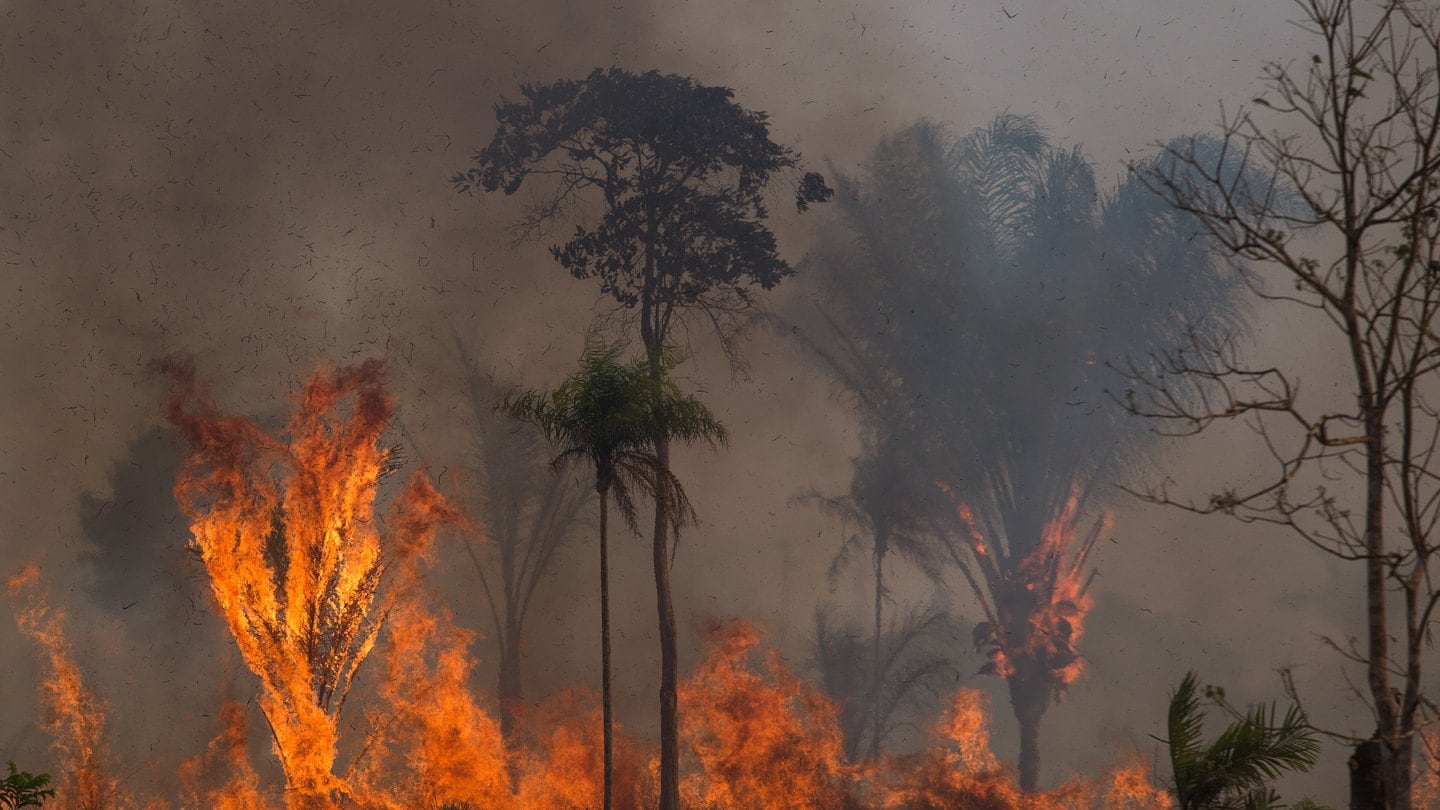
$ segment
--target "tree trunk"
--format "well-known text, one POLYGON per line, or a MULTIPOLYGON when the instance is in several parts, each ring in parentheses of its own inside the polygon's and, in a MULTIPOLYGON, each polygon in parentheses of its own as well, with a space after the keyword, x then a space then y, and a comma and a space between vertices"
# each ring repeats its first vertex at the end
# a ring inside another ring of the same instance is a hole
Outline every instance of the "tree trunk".
MULTIPOLYGON (((1358 746, 1351 760, 1351 810, 1410 810, 1412 738, 1401 733, 1399 694, 1391 687, 1385 582, 1386 566, 1383 526, 1386 475, 1383 410, 1368 395, 1361 399, 1366 405, 1366 489, 1365 542, 1366 548, 1367 680, 1376 715, 1377 727, 1373 737, 1358 746)), ((1362 391, 1368 392, 1367 380, 1362 379, 1362 391)))
POLYGON ((1051 694, 1049 684, 1043 672, 1037 672, 1038 665, 1032 661, 1021 659, 1012 662, 1017 667, 1016 672, 1007 678, 1012 706, 1019 725, 1020 735, 1020 746, 1018 763, 1020 788, 1028 793, 1038 790, 1040 766, 1040 732, 1041 720, 1048 707, 1051 694))
POLYGON ((512 618, 505 627, 498 679, 498 696, 500 712, 500 727, 503 738, 508 742, 512 742, 514 738, 517 715, 523 703, 523 688, 520 645, 521 633, 517 622, 512 618))
POLYGON ((600 594, 602 646, 602 706, 603 728, 603 810, 611 810, 613 786, 613 728, 611 674, 611 651, 608 572, 608 488, 597 487, 600 502, 599 541, 600 594))
POLYGON ((1349 760, 1350 774, 1350 810, 1410 810, 1412 806, 1412 785, 1411 762, 1413 750, 1412 738, 1407 737, 1397 746, 1391 746, 1381 739, 1373 738, 1358 744, 1349 760))
MULTIPOLYGON (((678 708, 677 704, 678 670, 677 631, 669 578, 668 505, 662 489, 655 498, 655 514, 653 559, 661 649, 662 678, 660 692, 660 739, 661 745, 659 810, 680 810, 679 785, 678 708)), ((662 473, 669 470, 669 442, 662 435, 655 442, 657 464, 662 473)))
POLYGON ((874 579, 875 583, 874 606, 874 625, 871 696, 872 720, 872 736, 870 748, 870 760, 878 760, 881 741, 881 706, 883 607, 883 567, 885 552, 884 540, 877 536, 875 544, 874 559, 874 579))

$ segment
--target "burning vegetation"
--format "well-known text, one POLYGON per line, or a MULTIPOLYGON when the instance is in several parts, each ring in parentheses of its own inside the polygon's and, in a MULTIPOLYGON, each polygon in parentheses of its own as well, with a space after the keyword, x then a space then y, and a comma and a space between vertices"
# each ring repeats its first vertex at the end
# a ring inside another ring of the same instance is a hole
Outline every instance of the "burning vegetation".
MULTIPOLYGON (((10 580, 9 594, 24 604, 16 616, 22 630, 41 647, 47 667, 43 703, 60 761, 54 807, 94 809, 168 806, 301 809, 486 807, 523 809, 596 807, 600 793, 601 723, 597 698, 588 690, 564 690, 522 717, 510 739, 503 739, 487 700, 470 691, 472 633, 457 627, 446 611, 430 603, 423 572, 439 528, 468 529, 464 520, 420 473, 399 489, 381 519, 375 503, 397 463, 381 441, 392 411, 379 363, 319 370, 295 397, 295 411, 283 433, 269 433, 252 420, 221 414, 188 365, 173 367, 177 388, 168 416, 193 449, 175 490, 192 521, 193 541, 212 588, 213 604, 252 674, 274 762, 257 768, 249 758, 249 709, 237 699, 222 702, 214 741, 183 764, 173 797, 133 795, 106 753, 105 704, 84 685, 62 632, 63 615, 45 606, 38 567, 29 566, 10 580), (268 784, 262 774, 277 765, 284 785, 268 784)), ((754 625, 736 620, 712 627, 705 655, 678 690, 684 730, 682 801, 691 808, 1167 807, 1168 801, 1142 768, 1121 771, 1096 783, 1073 781, 1050 793, 1025 793, 989 749, 985 697, 971 690, 959 690, 926 752, 857 763, 846 756, 835 702, 792 672, 775 650, 755 661, 762 635, 754 625)), ((617 734, 614 796, 619 807, 655 806, 656 754, 622 731, 617 734)), ((1055 600, 1079 598, 1060 585, 1055 600)))
MULTIPOLYGON (((1285 202, 1295 184, 1318 224, 1342 222, 1306 185, 1308 160, 1243 128, 1176 142, 1108 190, 1078 148, 1059 149, 1035 118, 1006 114, 961 137, 925 119, 883 140, 859 174, 835 177, 837 190, 769 135, 768 118, 690 77, 615 69, 521 90, 521 99, 496 105, 497 134, 452 181, 464 193, 538 193, 518 232, 544 234, 576 211, 591 213, 551 255, 575 278, 596 280, 641 355, 621 365, 629 344, 589 345, 580 374, 553 392, 504 396, 502 411, 533 429, 474 430, 488 474, 470 517, 420 471, 401 481, 405 458, 385 441, 394 412, 380 361, 318 369, 297 393, 283 429, 223 413, 188 362, 164 365, 176 385, 165 416, 190 449, 174 487, 212 608, 250 677, 245 688, 223 683, 214 738, 148 796, 107 751, 106 703, 84 680, 34 565, 9 578, 19 630, 42 651, 44 728, 56 739, 56 805, 79 810, 185 807, 345 810, 859 808, 1190 808, 1276 806, 1273 778, 1314 765, 1321 745, 1301 708, 1240 711, 1205 691, 1235 721, 1209 742, 1193 673, 1172 696, 1167 740, 1173 780, 1161 787, 1138 754, 1095 779, 1072 777, 1045 791, 1039 782, 1042 717, 1086 667, 1079 646, 1092 605, 1092 552, 1110 524, 1104 495, 1118 475, 1145 466, 1153 446, 1131 412, 1167 418, 1194 429, 1250 411, 1289 414, 1305 425, 1304 450, 1283 464, 1279 485, 1189 509, 1288 526, 1344 558, 1366 561, 1370 647, 1364 657, 1377 725, 1352 758, 1352 807, 1432 807, 1439 799, 1435 705, 1421 690, 1421 656, 1440 598, 1428 577, 1435 435, 1422 381, 1432 372, 1437 262, 1433 191, 1440 120, 1403 104, 1382 119, 1419 121, 1424 164, 1355 225, 1351 200, 1343 206, 1352 268, 1387 265, 1354 258, 1393 254, 1401 283, 1363 278, 1360 289, 1395 291, 1379 321, 1404 327, 1356 331, 1355 276, 1317 275, 1318 261, 1288 253, 1285 227, 1308 222, 1285 202), (704 323, 728 350, 752 317, 755 296, 795 274, 766 223, 775 184, 790 184, 797 211, 835 202, 811 256, 812 295, 779 322, 840 385, 860 432, 848 494, 804 496, 859 530, 849 542, 871 558, 872 627, 816 622, 823 689, 805 680, 745 620, 712 621, 703 654, 684 679, 671 575, 679 535, 696 514, 671 466, 672 448, 724 441, 724 425, 674 382, 675 336, 704 323), (1380 388, 1362 393, 1362 415, 1340 412, 1306 423, 1284 374, 1231 364, 1229 333, 1243 330, 1250 259, 1287 268, 1347 332, 1358 359, 1374 335, 1386 334, 1380 388), (520 669, 526 618, 551 557, 575 538, 592 502, 598 506, 601 692, 568 688, 532 705, 520 669), (658 738, 652 743, 619 727, 612 710, 608 516, 611 498, 632 533, 641 534, 637 500, 653 508, 652 552, 659 649, 658 738), (490 608, 499 662, 496 695, 473 692, 477 635, 459 624, 427 580, 444 532, 461 534, 490 608), (1324 488, 1297 508, 1285 492, 1301 462, 1354 459, 1363 443, 1369 464, 1365 532, 1324 488), (960 637, 985 657, 976 674, 1004 679, 1021 744, 1014 767, 991 751, 987 696, 960 683, 960 637), (1386 576, 1406 597, 1404 690, 1388 646, 1386 576), (896 604, 895 565, 912 564, 940 596, 927 603, 896 604), (541 479, 540 442, 595 469, 570 480, 541 479), (1403 507, 1409 551, 1385 555, 1385 493, 1403 507), (1408 245, 1358 249, 1372 222, 1402 223, 1408 245), (1113 396, 1098 372, 1120 363, 1150 399, 1113 396), (950 596, 972 595, 981 621, 956 633, 950 596), (1230 152, 1236 140, 1280 160, 1273 177, 1230 152), (1388 481, 1387 434, 1404 436, 1401 482, 1388 481), (929 737, 903 754, 889 745, 907 724, 929 737), (1316 534, 1294 518, 1314 507, 1334 534, 1316 534), (1252 402, 1228 388, 1236 378, 1266 395, 1252 402), (1396 334, 1414 331, 1413 346, 1392 357, 1396 334), (1181 346, 1219 351, 1197 366, 1181 346), (1204 388, 1216 386, 1231 403, 1215 409, 1204 388), (1196 392, 1170 387, 1173 377, 1198 379, 1196 392), (1221 189, 1217 200, 1194 191, 1201 180, 1221 189)), ((1382 7, 1379 43, 1407 24, 1398 54, 1435 41, 1436 24, 1397 0, 1382 7)), ((1343 60, 1352 103, 1376 70, 1404 80, 1410 68, 1375 62, 1369 43, 1343 60)), ((9 766, 0 806, 47 794, 49 781, 9 766)), ((1352 31, 1348 1, 1308 5, 1316 32, 1352 31)), ((470 374, 477 415, 494 410, 494 386, 470 374)), ((1305 97, 1283 70, 1272 77, 1284 98, 1305 97)), ((1414 87, 1433 97, 1423 70, 1414 87)))

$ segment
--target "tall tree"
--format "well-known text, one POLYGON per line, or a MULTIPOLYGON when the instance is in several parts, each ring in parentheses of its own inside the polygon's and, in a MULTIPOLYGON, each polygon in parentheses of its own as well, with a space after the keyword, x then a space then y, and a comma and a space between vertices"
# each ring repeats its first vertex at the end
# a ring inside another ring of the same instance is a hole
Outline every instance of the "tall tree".
MULTIPOLYGON (((696 312, 711 324, 728 348, 756 288, 770 289, 794 271, 778 254, 775 237, 767 225, 766 189, 774 178, 786 177, 793 183, 798 211, 832 196, 820 174, 799 172, 799 154, 770 140, 768 116, 737 105, 729 88, 704 85, 689 77, 651 71, 639 74, 615 68, 594 70, 586 79, 521 86, 521 100, 497 105, 498 129, 489 145, 475 154, 472 167, 452 178, 459 191, 517 192, 534 174, 554 181, 516 226, 522 236, 537 235, 574 205, 599 205, 596 222, 577 225, 569 241, 551 248, 555 259, 578 279, 598 278, 602 291, 617 302, 619 314, 637 329, 654 379, 661 379, 674 327, 696 312)), ((661 743, 660 810, 678 810, 679 786, 677 632, 669 580, 672 550, 668 531, 670 506, 662 493, 656 501, 652 552, 661 647, 660 730, 661 743)), ((663 470, 670 466, 668 431, 656 433, 653 450, 663 470)))
MULTIPOLYGON (((688 441, 722 442, 726 431, 697 398, 681 394, 668 377, 654 378, 647 359, 624 365, 620 360, 623 344, 608 345, 592 334, 587 339, 579 370, 552 392, 528 391, 506 399, 502 408, 509 416, 537 426, 560 451, 553 463, 558 467, 573 461, 583 461, 593 467, 600 510, 599 535, 599 562, 601 605, 603 748, 603 803, 606 810, 611 808, 613 764, 608 556, 608 507, 612 493, 627 525, 639 533, 633 490, 669 502, 670 529, 677 532, 685 522, 694 520, 694 512, 677 478, 659 462, 653 451, 654 436, 659 429, 669 431, 671 438, 688 441)), ((665 356, 662 374, 675 364, 674 355, 665 356)))
MULTIPOLYGON (((914 651, 911 643, 944 620, 943 610, 911 608, 905 622, 887 630, 884 606, 893 600, 884 577, 892 552, 917 566, 935 583, 943 580, 944 557, 930 533, 936 530, 923 498, 927 488, 913 477, 920 471, 882 425, 873 427, 865 451, 856 461, 849 495, 839 498, 826 498, 813 490, 801 498, 818 504, 821 511, 857 527, 858 532, 847 539, 831 567, 831 583, 851 561, 857 548, 864 546, 869 558, 873 583, 873 622, 868 655, 856 658, 851 645, 835 635, 828 623, 817 620, 817 642, 828 686, 844 684, 845 688, 830 693, 852 703, 856 698, 852 674, 859 660, 867 657, 870 665, 864 695, 869 720, 862 731, 851 722, 843 723, 852 754, 862 752, 872 759, 878 757, 896 710, 914 694, 920 680, 916 667, 928 674, 943 672, 949 663, 944 657, 930 657, 922 664, 898 660, 914 651), (861 736, 869 740, 863 749, 857 746, 861 736)), ((841 719, 850 720, 850 710, 841 719)))
POLYGON ((498 656, 498 692, 502 733, 509 739, 515 729, 517 707, 523 704, 522 643, 526 621, 539 587, 555 559, 583 523, 595 490, 577 476, 555 474, 544 455, 544 435, 533 425, 517 423, 495 412, 495 404, 504 396, 505 388, 483 371, 457 337, 457 343, 471 412, 468 424, 472 435, 481 514, 487 539, 498 564, 489 572, 466 538, 466 546, 475 565, 489 609, 498 656))
POLYGON ((1005 676, 1021 731, 1020 778, 1027 790, 1038 785, 1040 721, 1052 699, 1081 671, 1076 645, 1085 608, 1087 555, 1104 523, 1076 538, 1086 511, 1101 505, 1099 487, 1117 467, 1136 459, 1142 432, 1105 400, 1103 364, 1133 345, 1167 345, 1190 327, 1206 331, 1232 317, 1235 284, 1205 252, 1193 226, 1132 179, 1102 195, 1080 150, 1054 148, 1036 120, 1007 114, 958 139, 939 125, 923 121, 880 143, 862 176, 839 179, 838 212, 818 250, 807 259, 815 286, 808 302, 797 309, 793 328, 850 393, 872 448, 890 446, 912 469, 908 508, 943 527, 931 536, 977 598, 986 616, 975 632, 976 644, 992 656, 986 671, 1005 676))
POLYGON ((1301 389, 1293 367, 1249 367, 1232 341, 1196 339, 1183 350, 1162 355, 1158 369, 1132 369, 1135 387, 1126 404, 1137 413, 1165 418, 1181 433, 1200 432, 1216 422, 1243 419, 1258 430, 1273 461, 1273 470, 1252 487, 1223 492, 1199 504, 1157 488, 1147 493, 1152 500, 1284 527, 1329 555, 1357 562, 1364 575, 1366 643, 1344 653, 1362 667, 1375 727, 1367 739, 1357 739, 1351 765, 1351 807, 1410 808, 1411 770, 1416 735, 1432 705, 1423 692, 1422 655, 1440 604, 1433 563, 1440 552, 1433 528, 1440 517, 1440 429, 1434 397, 1439 343, 1434 326, 1440 303, 1440 216, 1440 12, 1423 4, 1390 0, 1372 6, 1343 0, 1302 0, 1300 26, 1312 36, 1313 55, 1300 66, 1272 62, 1265 71, 1267 90, 1248 108, 1222 120, 1222 154, 1270 178, 1267 182, 1236 182, 1213 152, 1194 140, 1171 144, 1169 158, 1140 174, 1178 210, 1190 215, 1228 255, 1269 269, 1285 281, 1286 292, 1255 291, 1276 307, 1297 306, 1323 314, 1333 358, 1345 368, 1344 397, 1301 389))

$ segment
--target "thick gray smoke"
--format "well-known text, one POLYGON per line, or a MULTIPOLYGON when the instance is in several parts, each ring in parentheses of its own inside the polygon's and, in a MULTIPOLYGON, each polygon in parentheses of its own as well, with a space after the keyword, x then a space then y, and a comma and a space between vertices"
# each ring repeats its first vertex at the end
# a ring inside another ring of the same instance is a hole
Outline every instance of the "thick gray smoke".
MULTIPOLYGON (((0 9, 0 504, 0 577, 27 560, 44 566, 43 585, 61 606, 84 673, 114 704, 111 721, 119 757, 152 783, 210 736, 220 693, 247 697, 253 685, 208 608, 169 496, 176 448, 158 427, 165 385, 146 370, 154 358, 189 352, 230 410, 273 417, 316 361, 387 357, 411 458, 449 486, 464 487, 466 398, 453 334, 508 381, 550 385, 574 363, 597 293, 556 268, 541 244, 513 245, 505 226, 519 212, 516 199, 457 197, 446 181, 491 134, 493 103, 522 83, 585 75, 595 65, 673 71, 735 88, 740 104, 772 113, 774 139, 795 146, 812 164, 852 171, 882 137, 925 115, 968 131, 1005 110, 1038 115, 1062 147, 1081 145, 1105 181, 1153 142, 1208 127, 1220 101, 1250 98, 1261 58, 1304 56, 1284 2, 1218 11, 1183 2, 807 3, 324 2, 11 2, 0 9)), ((1314 637, 1350 633, 1355 576, 1330 568, 1289 539, 1122 504, 1099 557, 1098 605, 1084 643, 1091 672, 1047 718, 1049 776, 1095 767, 1113 750, 1153 750, 1167 692, 1190 665, 1227 684, 1238 701, 1277 695, 1273 667, 1293 664, 1342 727, 1364 727, 1359 706, 1338 693, 1341 665, 1314 637)), ((864 592, 831 594, 825 576, 843 527, 790 499, 802 490, 843 491, 858 444, 856 419, 827 378, 788 343, 764 336, 745 348, 750 371, 738 379, 701 335, 686 373, 731 428, 732 446, 717 455, 682 454, 677 461, 703 522, 684 542, 674 572, 681 627, 737 612, 761 620, 798 667, 809 655, 814 605, 825 599, 863 603, 864 592)), ((527 693, 594 678, 593 576, 582 544, 546 583, 529 624, 527 693)), ((616 649, 619 717, 642 733, 649 730, 657 656, 643 542, 615 543, 616 649)), ((0 755, 34 771, 53 767, 32 701, 38 677, 34 648, 0 619, 0 755)), ((458 563, 436 581, 464 625, 487 627, 462 547, 450 543, 458 563)), ((1243 474, 1248 451, 1216 443, 1176 450, 1169 470, 1182 479, 1196 465, 1243 474)), ((811 221, 778 221, 784 252, 798 261, 816 234, 811 221)), ((1338 792, 1343 765, 1330 756, 1314 784, 1338 792)), ((482 643, 476 684, 488 690, 495 678, 482 643)), ((1261 350, 1293 349, 1260 324, 1261 350)), ((1012 749, 1002 718, 997 746, 1012 749)))

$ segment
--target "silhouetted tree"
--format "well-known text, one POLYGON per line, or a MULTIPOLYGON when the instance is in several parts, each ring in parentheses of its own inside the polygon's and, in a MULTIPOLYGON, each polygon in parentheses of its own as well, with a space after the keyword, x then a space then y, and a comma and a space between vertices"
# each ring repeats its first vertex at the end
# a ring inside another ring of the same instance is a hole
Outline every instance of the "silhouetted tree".
MULTIPOLYGON (((942 581, 945 558, 931 533, 936 530, 933 516, 923 511, 930 504, 916 502, 930 489, 914 478, 921 471, 911 463, 909 455, 893 441, 883 426, 876 426, 864 453, 855 462, 850 494, 842 498, 826 498, 814 491, 801 497, 818 505, 822 511, 860 529, 846 540, 831 567, 832 586, 841 569, 850 562, 857 547, 866 546, 873 575, 873 621, 868 658, 870 666, 866 696, 870 721, 863 734, 869 741, 863 751, 872 759, 878 756, 895 708, 894 692, 898 687, 908 691, 911 681, 902 686, 893 681, 914 674, 897 670, 893 650, 906 648, 911 632, 942 618, 940 611, 928 610, 910 614, 906 622, 887 633, 883 606, 892 599, 885 583, 886 564, 892 551, 916 565, 934 582, 942 581)), ((857 729, 846 724, 847 738, 853 753, 859 753, 857 729)), ((836 649, 836 639, 817 638, 822 651, 836 649)), ((852 657, 843 665, 848 669, 855 667, 859 660, 852 657)), ((852 700, 859 696, 846 689, 845 698, 852 700)), ((823 631, 827 625, 817 624, 817 631, 823 631)))
POLYGON ((833 604, 816 609, 813 659, 825 690, 839 705, 839 723, 845 739, 847 757, 853 761, 866 752, 873 758, 885 741, 908 726, 923 729, 927 719, 938 713, 940 692, 954 684, 958 673, 953 648, 955 639, 962 634, 957 621, 942 608, 934 604, 912 605, 897 617, 892 617, 880 628, 878 645, 873 637, 867 638, 863 624, 836 620, 833 604))
POLYGON ((887 445, 913 471, 903 495, 910 511, 943 528, 928 534, 974 592, 986 617, 975 629, 975 643, 993 657, 986 670, 1006 677, 1021 732, 1020 783, 1030 790, 1038 784, 1040 720, 1051 700, 1079 670, 1077 641, 1085 594, 1087 556, 1103 524, 1072 543, 1083 515, 1098 504, 1097 489, 1117 467, 1136 459, 1141 430, 1104 397, 1104 364, 1134 346, 1174 344, 1189 328, 1207 332, 1232 321, 1237 280, 1206 254, 1194 226, 1131 178, 1104 195, 1079 149, 1056 149, 1033 118, 1007 114, 959 139, 939 125, 923 121, 880 143, 861 177, 840 177, 837 216, 806 263, 813 286, 807 305, 792 313, 794 331, 851 394, 869 447, 861 462, 887 445), (939 496, 934 482, 940 482, 952 501, 939 496))
POLYGON ((725 429, 696 397, 682 394, 664 373, 676 363, 673 355, 666 355, 660 379, 653 377, 647 360, 623 364, 620 360, 623 344, 608 345, 592 334, 588 335, 579 370, 552 392, 529 391, 507 398, 501 408, 512 417, 537 426, 560 451, 553 462, 557 467, 569 462, 584 461, 593 467, 600 507, 599 556, 601 602, 603 748, 603 802, 606 810, 611 807, 613 763, 608 558, 608 509, 611 493, 629 527, 639 533, 632 488, 655 499, 665 498, 671 507, 667 515, 673 532, 694 519, 694 511, 677 478, 653 455, 654 437, 660 429, 669 432, 671 438, 687 442, 705 441, 713 445, 725 440, 725 429))
POLYGON ((578 476, 555 474, 545 455, 543 434, 537 427, 505 418, 494 409, 507 390, 480 369, 465 347, 457 340, 471 413, 467 425, 473 439, 481 521, 498 566, 489 573, 466 538, 466 547, 476 568, 492 621, 498 657, 498 693, 502 734, 509 740, 515 730, 516 708, 523 704, 522 645, 526 620, 539 587, 556 557, 576 533, 577 526, 582 522, 595 490, 578 476))
MULTIPOLYGON (((613 68, 595 70, 585 79, 521 86, 521 101, 500 103, 496 111, 499 126, 490 144, 475 154, 473 167, 452 178, 458 191, 518 191, 533 174, 553 181, 516 227, 521 236, 537 235, 574 205, 595 204, 600 207, 595 223, 577 225, 570 240, 551 249, 556 260, 577 278, 598 278, 603 292, 615 300, 627 322, 635 324, 654 377, 660 379, 673 328, 693 312, 704 316, 729 346, 756 287, 770 289, 794 271, 778 254, 774 234, 767 227, 766 189, 776 176, 793 179, 797 210, 828 199, 832 193, 818 173, 799 173, 799 155, 769 139, 768 117, 735 104, 731 89, 702 85, 693 78, 653 71, 637 74, 613 68)), ((660 810, 678 810, 677 637, 670 580, 669 506, 662 495, 655 503, 653 558, 661 646, 660 733, 660 810)), ((653 449, 663 470, 670 467, 667 432, 658 432, 653 449)))

